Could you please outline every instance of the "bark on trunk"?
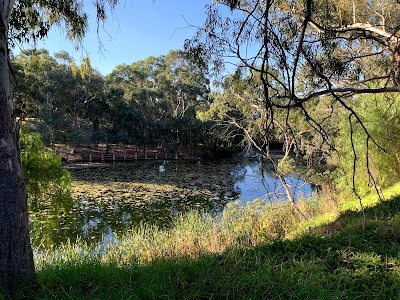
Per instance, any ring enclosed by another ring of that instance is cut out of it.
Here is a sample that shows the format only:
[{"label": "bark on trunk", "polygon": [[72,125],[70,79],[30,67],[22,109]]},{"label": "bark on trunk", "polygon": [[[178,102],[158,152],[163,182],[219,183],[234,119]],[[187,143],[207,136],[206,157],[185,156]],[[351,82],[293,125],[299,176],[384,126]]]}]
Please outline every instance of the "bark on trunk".
[{"label": "bark on trunk", "polygon": [[12,292],[13,284],[30,279],[34,277],[34,267],[32,250],[30,242],[29,234],[27,206],[27,197],[22,170],[19,142],[19,135],[15,118],[10,81],[10,73],[8,57],[8,39],[7,35],[8,23],[7,16],[10,14],[9,1],[0,1],[0,118],[0,288],[6,289],[6,292]]},{"label": "bark on trunk", "polygon": [[292,206],[297,212],[301,219],[306,220],[307,218],[307,217],[301,210],[298,206],[287,183],[285,179],[282,175],[278,174],[277,176],[281,182],[285,190],[286,195],[289,201]]}]

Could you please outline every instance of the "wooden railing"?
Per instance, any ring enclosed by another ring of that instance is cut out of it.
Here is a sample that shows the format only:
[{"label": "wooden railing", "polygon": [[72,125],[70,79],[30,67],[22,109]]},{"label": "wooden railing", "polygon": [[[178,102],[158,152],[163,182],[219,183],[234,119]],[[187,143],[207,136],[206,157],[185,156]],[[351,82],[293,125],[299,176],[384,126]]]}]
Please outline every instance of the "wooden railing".
[{"label": "wooden railing", "polygon": [[159,147],[155,148],[140,149],[137,145],[108,145],[100,144],[93,148],[85,147],[78,147],[71,149],[60,147],[54,147],[55,152],[61,155],[64,161],[69,162],[111,162],[136,161],[137,160],[175,160],[180,158],[187,159],[194,159],[194,158],[181,155],[177,152],[169,152],[165,149]]}]

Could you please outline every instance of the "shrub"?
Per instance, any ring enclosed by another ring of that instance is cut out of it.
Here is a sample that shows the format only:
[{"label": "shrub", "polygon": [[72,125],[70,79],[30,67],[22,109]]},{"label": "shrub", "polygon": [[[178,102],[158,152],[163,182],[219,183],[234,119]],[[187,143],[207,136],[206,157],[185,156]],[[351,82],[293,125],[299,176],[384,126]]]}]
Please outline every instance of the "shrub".
[{"label": "shrub", "polygon": [[22,129],[20,135],[21,155],[23,168],[28,196],[28,201],[30,209],[37,210],[46,206],[50,205],[53,209],[58,210],[61,208],[68,209],[72,206],[72,199],[70,191],[71,175],[68,171],[62,168],[61,156],[57,155],[50,149],[46,149],[44,144],[41,139],[40,135],[36,133],[29,133],[26,129]]}]

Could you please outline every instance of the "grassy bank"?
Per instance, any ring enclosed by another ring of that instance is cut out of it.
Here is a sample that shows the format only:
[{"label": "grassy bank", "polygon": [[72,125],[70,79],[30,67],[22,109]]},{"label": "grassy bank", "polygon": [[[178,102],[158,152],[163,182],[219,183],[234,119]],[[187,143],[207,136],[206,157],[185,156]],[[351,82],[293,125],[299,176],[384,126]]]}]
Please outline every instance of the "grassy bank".
[{"label": "grassy bank", "polygon": [[72,245],[67,244],[55,251],[36,253],[37,276],[38,284],[35,290],[21,288],[13,298],[20,299],[231,299],[398,299],[400,292],[400,199],[400,184],[384,192],[389,201],[379,201],[375,195],[364,198],[366,222],[363,226],[363,213],[358,210],[358,201],[342,203],[323,199],[301,202],[302,208],[310,216],[310,220],[300,222],[289,206],[273,206],[255,202],[245,207],[233,204],[218,220],[206,215],[191,213],[178,219],[174,227],[167,231],[151,227],[140,227],[120,238],[114,246],[99,246],[91,249],[83,243]]}]

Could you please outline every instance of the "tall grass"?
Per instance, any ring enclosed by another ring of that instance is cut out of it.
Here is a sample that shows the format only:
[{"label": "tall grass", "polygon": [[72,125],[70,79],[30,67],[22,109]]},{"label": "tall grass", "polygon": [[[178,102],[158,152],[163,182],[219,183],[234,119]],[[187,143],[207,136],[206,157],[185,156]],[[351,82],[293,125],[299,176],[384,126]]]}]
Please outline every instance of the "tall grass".
[{"label": "tall grass", "polygon": [[[185,257],[194,258],[203,254],[217,254],[232,249],[243,249],[274,241],[283,238],[306,221],[302,220],[291,206],[284,203],[267,203],[257,199],[244,205],[239,202],[230,203],[222,213],[216,216],[196,211],[192,211],[177,217],[170,229],[161,229],[154,225],[143,224],[120,236],[117,236],[113,244],[101,243],[94,247],[90,247],[84,242],[79,240],[73,244],[69,243],[63,244],[59,248],[50,250],[37,250],[35,255],[36,265],[39,270],[58,263],[69,263],[77,261],[99,261],[106,264],[127,265],[137,264],[141,265],[155,261]],[[335,212],[339,209],[336,202],[316,196],[312,199],[300,199],[299,206],[310,220],[328,211]]]},{"label": "tall grass", "polygon": [[[142,225],[115,239],[115,243],[90,246],[82,241],[73,244],[67,243],[54,250],[37,250],[35,254],[38,282],[36,289],[21,288],[12,296],[16,299],[222,299],[397,299],[400,293],[400,197],[381,202],[377,197],[367,198],[366,213],[368,220],[363,232],[360,223],[361,213],[356,210],[343,210],[344,204],[330,197],[320,196],[311,199],[301,199],[298,204],[309,219],[302,222],[290,205],[265,203],[257,200],[247,204],[231,203],[221,215],[215,216],[193,211],[178,217],[171,229],[160,229],[155,226]],[[387,191],[391,195],[400,194],[400,185]]]}]

